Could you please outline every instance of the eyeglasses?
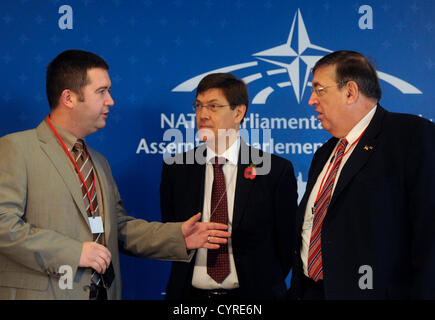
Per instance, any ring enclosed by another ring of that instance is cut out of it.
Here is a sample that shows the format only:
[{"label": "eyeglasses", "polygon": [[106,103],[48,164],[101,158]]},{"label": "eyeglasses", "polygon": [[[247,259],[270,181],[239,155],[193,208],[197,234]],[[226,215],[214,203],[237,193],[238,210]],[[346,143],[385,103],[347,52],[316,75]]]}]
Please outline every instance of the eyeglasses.
[{"label": "eyeglasses", "polygon": [[333,87],[339,87],[344,85],[348,82],[347,81],[345,82],[340,82],[335,85],[326,86],[322,87],[323,86],[312,87],[312,92],[315,92],[317,96],[322,96],[326,93],[325,89]]},{"label": "eyeglasses", "polygon": [[231,107],[233,105],[225,105],[209,104],[203,105],[199,103],[193,103],[192,106],[192,108],[195,112],[204,107],[209,111],[214,112],[216,112],[218,109],[229,106]]}]

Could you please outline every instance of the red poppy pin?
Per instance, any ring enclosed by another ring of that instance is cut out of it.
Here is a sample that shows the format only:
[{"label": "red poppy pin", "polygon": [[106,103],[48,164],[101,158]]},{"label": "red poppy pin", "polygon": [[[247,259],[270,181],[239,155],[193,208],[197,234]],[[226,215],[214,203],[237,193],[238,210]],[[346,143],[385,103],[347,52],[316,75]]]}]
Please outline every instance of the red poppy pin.
[{"label": "red poppy pin", "polygon": [[244,176],[245,178],[253,180],[256,176],[256,171],[255,164],[251,163],[246,169],[245,167]]}]

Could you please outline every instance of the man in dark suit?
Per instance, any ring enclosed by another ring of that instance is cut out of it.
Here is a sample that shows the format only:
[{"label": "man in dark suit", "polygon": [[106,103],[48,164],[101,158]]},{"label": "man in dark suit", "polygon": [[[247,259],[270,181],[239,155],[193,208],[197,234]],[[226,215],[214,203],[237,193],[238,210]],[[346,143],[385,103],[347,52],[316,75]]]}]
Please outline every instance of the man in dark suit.
[{"label": "man in dark suit", "polygon": [[310,167],[306,191],[299,207],[295,233],[297,237],[294,253],[295,261],[291,286],[291,295],[297,299],[406,299],[435,298],[435,278],[432,273],[435,269],[435,198],[432,193],[435,188],[435,125],[427,120],[416,116],[389,112],[380,106],[381,91],[376,72],[364,56],[353,51],[339,51],[327,55],[318,61],[313,69],[313,92],[308,103],[314,106],[323,127],[334,136],[315,153]]},{"label": "man in dark suit", "polygon": [[[181,221],[198,212],[203,212],[203,221],[212,221],[217,216],[223,216],[218,222],[228,223],[231,234],[227,249],[223,247],[218,257],[211,256],[207,250],[198,250],[191,263],[173,263],[166,294],[167,299],[184,299],[205,300],[224,299],[228,300],[241,299],[284,299],[286,294],[285,279],[291,267],[291,243],[294,217],[297,207],[297,187],[292,165],[289,161],[248,146],[240,137],[239,129],[247,110],[249,101],[246,85],[231,74],[220,73],[207,75],[198,85],[196,99],[194,106],[199,137],[206,143],[193,150],[170,159],[163,164],[161,187],[161,205],[163,221]],[[219,276],[214,275],[215,269],[219,269]]]}]

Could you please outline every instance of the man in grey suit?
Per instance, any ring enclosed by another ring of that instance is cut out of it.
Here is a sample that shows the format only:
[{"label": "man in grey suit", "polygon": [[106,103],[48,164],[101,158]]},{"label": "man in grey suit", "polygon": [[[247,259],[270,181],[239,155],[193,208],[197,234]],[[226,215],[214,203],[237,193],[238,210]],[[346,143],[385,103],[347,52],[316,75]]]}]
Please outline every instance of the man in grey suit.
[{"label": "man in grey suit", "polygon": [[[107,63],[100,57],[92,53],[78,50],[68,50],[57,56],[48,66],[46,84],[51,114],[35,129],[8,135],[0,139],[0,299],[121,299],[121,282],[118,247],[136,256],[163,260],[190,261],[193,253],[188,250],[202,247],[216,250],[230,235],[223,224],[199,222],[201,213],[182,223],[169,223],[149,222],[127,216],[107,160],[99,153],[85,145],[84,138],[105,126],[110,107],[115,104],[109,92],[111,87]],[[62,286],[63,270],[72,270],[72,285]]]}]

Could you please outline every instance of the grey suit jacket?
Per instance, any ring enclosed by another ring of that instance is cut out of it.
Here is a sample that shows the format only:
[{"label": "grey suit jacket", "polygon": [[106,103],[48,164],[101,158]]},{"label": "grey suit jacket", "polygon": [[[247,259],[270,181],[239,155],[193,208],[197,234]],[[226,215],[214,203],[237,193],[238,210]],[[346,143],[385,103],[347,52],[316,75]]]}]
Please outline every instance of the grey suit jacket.
[{"label": "grey suit jacket", "polygon": [[[78,267],[83,241],[93,241],[79,183],[67,156],[44,120],[36,129],[15,133],[0,138],[0,299],[88,299],[91,269]],[[169,223],[149,222],[127,216],[107,160],[100,153],[88,148],[101,186],[104,208],[104,217],[106,244],[112,255],[112,260],[115,272],[115,279],[108,293],[109,299],[121,299],[121,280],[118,247],[136,256],[163,260],[190,261],[192,254],[188,254],[185,246],[180,223]],[[59,270],[62,265],[70,266],[73,271],[73,289],[62,289],[59,285],[60,274]]]}]

